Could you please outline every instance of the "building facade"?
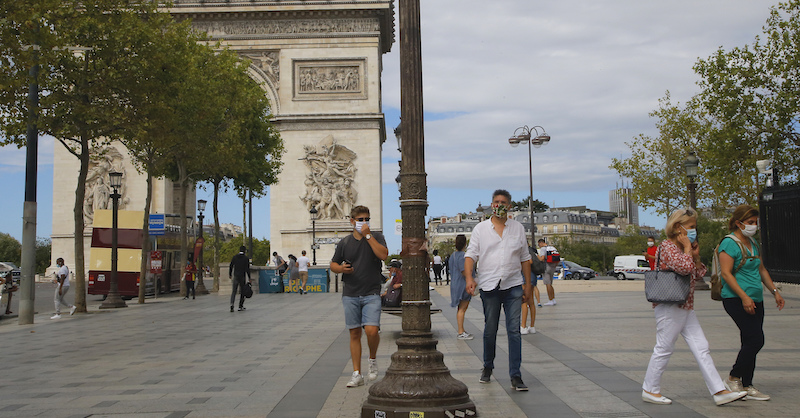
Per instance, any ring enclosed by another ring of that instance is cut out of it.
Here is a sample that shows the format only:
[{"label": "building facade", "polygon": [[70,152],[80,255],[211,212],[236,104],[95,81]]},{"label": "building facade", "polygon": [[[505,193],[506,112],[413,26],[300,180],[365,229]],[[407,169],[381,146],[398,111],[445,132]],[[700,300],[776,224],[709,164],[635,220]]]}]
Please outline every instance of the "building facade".
[{"label": "building facade", "polygon": [[632,188],[626,187],[622,187],[609,191],[609,210],[615,213],[621,218],[627,219],[627,224],[638,226],[639,222],[638,207],[633,197]]}]

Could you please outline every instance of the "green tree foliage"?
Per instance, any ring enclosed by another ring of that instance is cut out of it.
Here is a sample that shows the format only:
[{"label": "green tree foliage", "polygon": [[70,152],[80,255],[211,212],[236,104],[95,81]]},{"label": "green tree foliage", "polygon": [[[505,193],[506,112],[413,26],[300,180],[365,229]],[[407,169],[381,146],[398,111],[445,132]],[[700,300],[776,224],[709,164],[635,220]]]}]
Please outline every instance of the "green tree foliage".
[{"label": "green tree foliage", "polygon": [[727,229],[727,221],[716,221],[700,216],[697,221],[698,237],[698,242],[700,249],[701,260],[710,270],[712,265],[712,260],[714,248],[719,244],[723,237],[729,233]]},{"label": "green tree foliage", "polygon": [[0,233],[0,261],[11,262],[18,266],[20,265],[21,259],[21,245],[18,240],[9,234],[5,233]]},{"label": "green tree foliage", "polygon": [[41,238],[41,237],[37,239],[35,247],[35,270],[37,274],[44,274],[51,263],[51,257],[52,249],[51,240],[48,238]]},{"label": "green tree foliage", "polygon": [[[530,196],[526,197],[526,198],[519,201],[511,201],[511,210],[528,210]],[[537,199],[533,200],[534,212],[544,212],[548,210],[549,206],[545,203]]]},{"label": "green tree foliage", "polygon": [[[227,265],[236,253],[237,254],[242,244],[241,238],[236,238],[226,241],[217,241],[213,238],[208,238],[206,244],[208,249],[206,253],[206,261],[211,258],[220,260],[219,263],[223,265]],[[265,266],[268,260],[271,260],[270,241],[265,238],[259,239],[254,237],[253,242],[253,254],[252,265]],[[215,250],[216,246],[215,243],[219,243],[218,250]],[[214,251],[219,251],[215,255]]]}]

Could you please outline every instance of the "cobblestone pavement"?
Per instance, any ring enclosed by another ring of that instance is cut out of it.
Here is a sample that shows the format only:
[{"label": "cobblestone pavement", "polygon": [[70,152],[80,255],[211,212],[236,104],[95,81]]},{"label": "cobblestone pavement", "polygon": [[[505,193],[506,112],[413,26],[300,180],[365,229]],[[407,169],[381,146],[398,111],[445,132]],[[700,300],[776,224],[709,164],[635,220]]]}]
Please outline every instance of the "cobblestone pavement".
[{"label": "cobblestone pavement", "polygon": [[[358,417],[369,387],[345,388],[351,369],[339,293],[323,294],[258,294],[248,301],[246,312],[229,312],[228,295],[209,295],[186,301],[174,295],[112,311],[98,311],[99,301],[91,301],[90,313],[50,321],[50,311],[37,314],[34,325],[18,326],[15,318],[0,319],[0,338],[4,362],[0,376],[0,417]],[[449,287],[438,287],[430,298],[444,313],[432,316],[433,330],[451,374],[466,384],[481,417],[673,417],[704,416],[717,417],[798,416],[800,400],[792,394],[800,385],[800,296],[788,294],[786,308],[780,312],[767,302],[766,344],[760,355],[755,381],[760,390],[773,396],[770,402],[750,401],[715,407],[686,344],[680,339],[663,380],[663,392],[676,402],[670,406],[645,405],[640,398],[642,381],[655,338],[653,311],[644,299],[642,282],[556,282],[558,305],[537,309],[536,334],[523,336],[523,377],[531,392],[512,393],[507,374],[506,336],[501,323],[495,372],[492,384],[478,384],[482,353],[481,332],[484,323],[479,298],[474,298],[467,315],[466,329],[477,336],[473,341],[456,340],[455,310],[449,307]],[[717,368],[724,377],[738,352],[738,331],[719,303],[710,300],[708,293],[698,292],[696,310],[711,345]],[[379,361],[381,371],[386,370],[401,330],[400,317],[383,316]]]}]

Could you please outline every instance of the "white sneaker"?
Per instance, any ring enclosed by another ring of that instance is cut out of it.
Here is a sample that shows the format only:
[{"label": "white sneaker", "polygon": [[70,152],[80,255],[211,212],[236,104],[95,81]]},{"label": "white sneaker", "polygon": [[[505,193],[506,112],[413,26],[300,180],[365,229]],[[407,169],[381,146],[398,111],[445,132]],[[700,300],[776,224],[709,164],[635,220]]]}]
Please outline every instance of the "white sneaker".
[{"label": "white sneaker", "polygon": [[536,334],[536,330],[535,327],[529,327],[528,329],[530,334]]},{"label": "white sneaker", "polygon": [[347,384],[346,386],[349,388],[355,387],[359,386],[364,385],[364,381],[363,377],[358,371],[354,371],[352,376],[350,380]]},{"label": "white sneaker", "polygon": [[75,311],[76,313],[77,307],[78,306],[72,306],[70,310],[70,316],[74,315]]},{"label": "white sneaker", "polygon": [[60,319],[61,317],[61,315],[60,314],[56,314],[54,315],[49,319]]},{"label": "white sneaker", "polygon": [[520,327],[520,334],[525,335],[527,335],[529,332],[529,328],[524,327]]},{"label": "white sneaker", "polygon": [[465,332],[458,334],[457,339],[466,340],[471,340],[474,338],[472,334],[470,334],[465,331]]},{"label": "white sneaker", "polygon": [[556,305],[556,301],[555,300],[551,300],[543,304],[545,306],[554,306]]},{"label": "white sneaker", "polygon": [[367,378],[371,381],[376,380],[378,376],[378,371],[377,360],[375,359],[370,359],[368,360],[369,364],[369,369]]}]

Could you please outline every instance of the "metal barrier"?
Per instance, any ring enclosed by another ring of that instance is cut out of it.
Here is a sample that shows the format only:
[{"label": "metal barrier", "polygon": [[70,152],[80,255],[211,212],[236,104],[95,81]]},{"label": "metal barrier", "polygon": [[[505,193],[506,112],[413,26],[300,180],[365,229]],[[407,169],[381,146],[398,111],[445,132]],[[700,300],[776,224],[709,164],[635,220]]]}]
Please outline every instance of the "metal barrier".
[{"label": "metal barrier", "polygon": [[800,284],[800,257],[797,253],[797,241],[800,236],[800,185],[767,188],[761,194],[759,198],[761,237],[763,253],[762,260],[769,271],[773,281]]}]

